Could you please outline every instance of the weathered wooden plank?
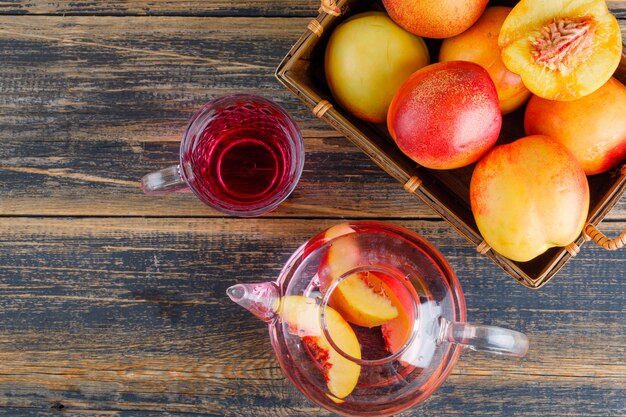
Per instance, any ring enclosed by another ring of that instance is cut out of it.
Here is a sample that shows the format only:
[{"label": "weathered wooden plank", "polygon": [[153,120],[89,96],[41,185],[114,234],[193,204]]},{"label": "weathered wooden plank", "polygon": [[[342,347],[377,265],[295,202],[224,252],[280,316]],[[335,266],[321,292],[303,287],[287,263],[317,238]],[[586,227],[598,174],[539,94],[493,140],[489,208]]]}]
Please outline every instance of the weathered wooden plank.
[{"label": "weathered wooden plank", "polygon": [[[279,102],[297,119],[306,137],[307,161],[302,181],[291,198],[273,216],[435,217],[431,210],[406,193],[354,147],[317,119],[273,79],[272,71],[306,24],[306,19],[136,17],[72,17],[24,16],[20,17],[0,17],[0,55],[4,62],[0,69],[0,134],[4,142],[0,152],[0,191],[3,198],[0,215],[89,215],[212,216],[218,213],[203,206],[191,194],[150,198],[142,196],[135,182],[144,174],[176,162],[178,142],[188,119],[200,105],[214,96],[237,91],[250,91],[260,93]],[[626,218],[626,204],[623,200],[608,218]]]},{"label": "weathered wooden plank", "polygon": [[218,0],[203,1],[199,0],[177,0],[157,1],[153,0],[109,1],[81,1],[63,0],[59,1],[33,0],[12,0],[0,2],[0,14],[34,14],[93,15],[148,15],[152,16],[161,15],[195,16],[316,16],[321,0],[296,0],[292,1],[258,0],[236,0],[232,1]]},{"label": "weathered wooden plank", "polygon": [[[208,1],[190,0],[171,0],[163,1],[147,0],[113,1],[100,2],[96,1],[82,1],[62,0],[53,2],[45,0],[11,0],[0,2],[0,14],[52,14],[75,15],[89,14],[110,15],[168,15],[195,16],[199,15],[212,16],[238,16],[242,15],[253,16],[310,16],[315,15],[319,6],[320,0],[292,0],[288,2],[269,0],[237,0],[233,1],[215,0]],[[622,18],[626,17],[626,3],[622,0],[607,0],[607,4],[618,17]]]},{"label": "weathered wooden plank", "polygon": [[[145,219],[141,218],[93,219],[18,218],[0,218],[0,404],[25,414],[62,405],[64,415],[154,415],[161,412],[177,414],[282,416],[327,415],[300,396],[286,380],[273,357],[264,324],[225,298],[225,288],[234,283],[273,279],[293,250],[308,238],[337,220],[259,219]],[[442,390],[410,415],[467,416],[489,415],[618,416],[625,412],[626,366],[620,359],[626,354],[624,273],[626,264],[623,254],[586,246],[545,289],[533,292],[517,284],[439,221],[397,221],[398,225],[417,230],[441,250],[457,273],[465,290],[469,320],[520,329],[530,335],[531,351],[525,359],[515,362],[467,352]],[[607,232],[616,233],[626,227],[626,222],[608,222]]]},{"label": "weathered wooden plank", "polygon": [[[92,215],[121,216],[136,215],[159,216],[215,216],[220,214],[204,205],[190,193],[180,193],[168,196],[148,197],[143,195],[138,184],[139,178],[146,173],[177,163],[178,142],[79,141],[71,142],[42,141],[32,142],[7,139],[0,149],[0,215]],[[348,216],[365,217],[435,217],[434,213],[417,199],[404,191],[403,187],[377,167],[362,153],[343,138],[309,138],[304,139],[307,151],[304,171],[298,186],[290,198],[269,216],[303,216],[326,217]]]},{"label": "weathered wooden plank", "polygon": [[0,16],[0,53],[3,63],[0,73],[0,125],[5,136],[30,140],[52,138],[71,140],[97,140],[114,138],[134,141],[179,139],[184,122],[205,102],[219,95],[241,91],[262,94],[279,102],[297,119],[304,130],[332,130],[323,123],[314,119],[306,108],[275,80],[273,73],[280,61],[305,28],[307,19],[260,18],[110,17],[90,17]]}]

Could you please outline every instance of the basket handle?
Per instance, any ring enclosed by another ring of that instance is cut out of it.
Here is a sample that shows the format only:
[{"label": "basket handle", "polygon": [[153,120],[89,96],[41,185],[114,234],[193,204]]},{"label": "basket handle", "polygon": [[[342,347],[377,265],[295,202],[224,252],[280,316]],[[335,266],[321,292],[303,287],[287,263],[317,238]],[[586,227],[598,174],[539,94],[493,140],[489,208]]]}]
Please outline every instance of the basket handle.
[{"label": "basket handle", "polygon": [[610,239],[593,225],[591,223],[587,223],[583,229],[583,236],[585,240],[593,240],[600,246],[606,250],[610,250],[611,251],[623,248],[626,244],[626,229],[620,235],[613,239]]},{"label": "basket handle", "polygon": [[[611,251],[620,249],[626,246],[626,230],[624,231],[614,239],[610,239],[593,225],[591,223],[587,223],[583,229],[582,236],[587,241],[592,240],[605,249]],[[621,166],[620,172],[621,176],[626,177],[626,164]]]}]

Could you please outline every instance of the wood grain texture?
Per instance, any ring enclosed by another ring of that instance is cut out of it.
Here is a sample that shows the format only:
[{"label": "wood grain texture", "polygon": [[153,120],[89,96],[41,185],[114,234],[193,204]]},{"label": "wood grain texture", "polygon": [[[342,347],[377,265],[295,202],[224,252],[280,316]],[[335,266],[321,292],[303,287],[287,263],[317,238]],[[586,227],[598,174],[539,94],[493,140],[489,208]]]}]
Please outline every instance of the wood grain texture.
[{"label": "wood grain texture", "polygon": [[[304,398],[286,379],[273,356],[265,325],[228,300],[224,290],[234,283],[274,279],[292,252],[309,237],[345,218],[380,218],[419,232],[444,253],[462,281],[471,321],[519,329],[530,335],[531,351],[522,361],[513,361],[465,352],[449,380],[429,401],[402,416],[545,416],[614,417],[626,415],[625,251],[606,252],[589,243],[542,291],[532,292],[512,280],[388,176],[345,139],[314,117],[273,78],[273,71],[317,11],[318,0],[100,1],[0,0],[0,308],[0,416],[297,416],[330,415]],[[246,90],[274,99],[295,117],[305,136],[307,159],[302,180],[291,198],[275,212],[261,219],[228,219],[202,205],[190,194],[150,198],[141,195],[137,181],[143,174],[177,162],[179,140],[188,118],[205,102],[219,95]],[[626,197],[622,199],[600,228],[612,237],[626,227]],[[607,1],[626,33],[626,1]]]},{"label": "wood grain texture", "polygon": [[[174,415],[275,416],[328,415],[305,399],[286,380],[273,356],[265,325],[226,298],[225,289],[234,283],[274,279],[293,249],[336,220],[261,219],[85,219],[13,218],[0,220],[0,404],[31,415],[28,410],[54,410],[62,405],[63,415]],[[469,320],[519,329],[530,334],[531,351],[523,361],[508,360],[466,352],[451,377],[437,394],[425,404],[403,415],[472,416],[542,416],[549,415],[620,416],[626,412],[626,366],[622,360],[626,354],[623,273],[626,261],[622,255],[591,248],[570,264],[543,291],[531,292],[511,280],[486,259],[480,257],[441,221],[401,221],[393,223],[417,231],[440,248],[456,271],[465,290]],[[624,222],[609,223],[611,233],[626,227]]]},{"label": "wood grain texture", "polygon": [[[16,0],[0,2],[0,14],[47,14],[80,15],[84,14],[107,15],[171,15],[194,16],[202,15],[209,16],[315,16],[321,0],[292,0],[288,1],[262,0],[231,1],[217,0],[203,1],[195,0],[170,0],[166,1],[146,0],[114,1],[99,2],[94,0],[90,1],[58,0],[53,2],[44,0]],[[626,3],[622,0],[607,0],[608,5],[618,18],[626,18]]]},{"label": "wood grain texture", "polygon": [[160,16],[167,15],[190,16],[316,16],[321,0],[298,0],[294,1],[258,0],[233,1],[219,0],[175,0],[161,1],[155,0],[105,1],[79,1],[67,0],[55,1],[35,0],[30,1],[16,0],[0,2],[0,14],[34,14],[77,15],[141,15]]},{"label": "wood grain texture", "polygon": [[[219,95],[240,91],[255,92],[274,99],[295,117],[305,136],[306,162],[302,180],[290,199],[270,216],[275,216],[436,218],[432,211],[406,192],[358,150],[324,123],[314,118],[304,106],[273,78],[273,70],[306,25],[306,19],[290,18],[90,17],[13,16],[0,18],[0,133],[3,143],[0,153],[0,215],[191,216],[215,216],[219,214],[200,203],[191,194],[152,198],[142,196],[137,182],[143,174],[177,163],[178,143],[188,119],[203,103]],[[626,202],[623,198],[608,219],[626,218]]]}]

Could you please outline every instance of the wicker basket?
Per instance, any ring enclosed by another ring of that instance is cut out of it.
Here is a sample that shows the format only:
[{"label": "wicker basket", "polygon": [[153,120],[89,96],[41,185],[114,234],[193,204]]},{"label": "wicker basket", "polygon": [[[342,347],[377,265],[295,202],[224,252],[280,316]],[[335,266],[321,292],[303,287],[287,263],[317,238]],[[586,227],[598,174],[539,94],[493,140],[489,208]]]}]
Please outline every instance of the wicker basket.
[{"label": "wicker basket", "polygon": [[[587,226],[577,240],[567,247],[553,248],[529,262],[515,262],[493,251],[484,241],[474,221],[469,202],[469,185],[473,166],[447,171],[433,170],[418,166],[397,148],[385,127],[362,122],[335,105],[324,78],[323,57],[328,36],[334,27],[349,15],[374,8],[382,8],[378,2],[362,0],[323,0],[319,15],[308,24],[307,29],[280,64],[276,72],[277,79],[302,100],[319,117],[343,134],[391,176],[401,183],[407,191],[417,196],[444,219],[476,248],[478,252],[488,257],[513,277],[527,287],[536,289],[542,286],[561,269],[570,258],[576,255],[584,241],[592,239],[607,249],[616,249],[626,244],[626,231],[613,241],[605,237],[595,227],[619,200],[626,190],[626,164],[606,173],[589,177],[591,200]],[[501,134],[498,143],[505,143],[524,136],[523,123],[523,108],[504,117]],[[626,84],[626,55],[623,51],[620,65],[614,76]],[[441,41],[427,41],[432,56],[436,57]],[[490,2],[491,5],[512,5],[516,2]]]}]

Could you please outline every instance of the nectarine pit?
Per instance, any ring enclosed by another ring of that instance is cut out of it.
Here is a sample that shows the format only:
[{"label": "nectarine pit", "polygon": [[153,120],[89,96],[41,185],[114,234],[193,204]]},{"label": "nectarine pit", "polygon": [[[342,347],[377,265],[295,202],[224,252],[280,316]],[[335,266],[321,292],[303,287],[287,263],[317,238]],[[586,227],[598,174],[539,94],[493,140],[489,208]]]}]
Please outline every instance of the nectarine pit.
[{"label": "nectarine pit", "polygon": [[593,38],[597,28],[597,23],[593,17],[586,16],[578,18],[556,18],[542,28],[539,35],[531,39],[531,44],[534,48],[532,55],[536,63],[544,66],[553,71],[558,71],[565,75],[569,74],[577,65],[590,57],[592,49]]}]

